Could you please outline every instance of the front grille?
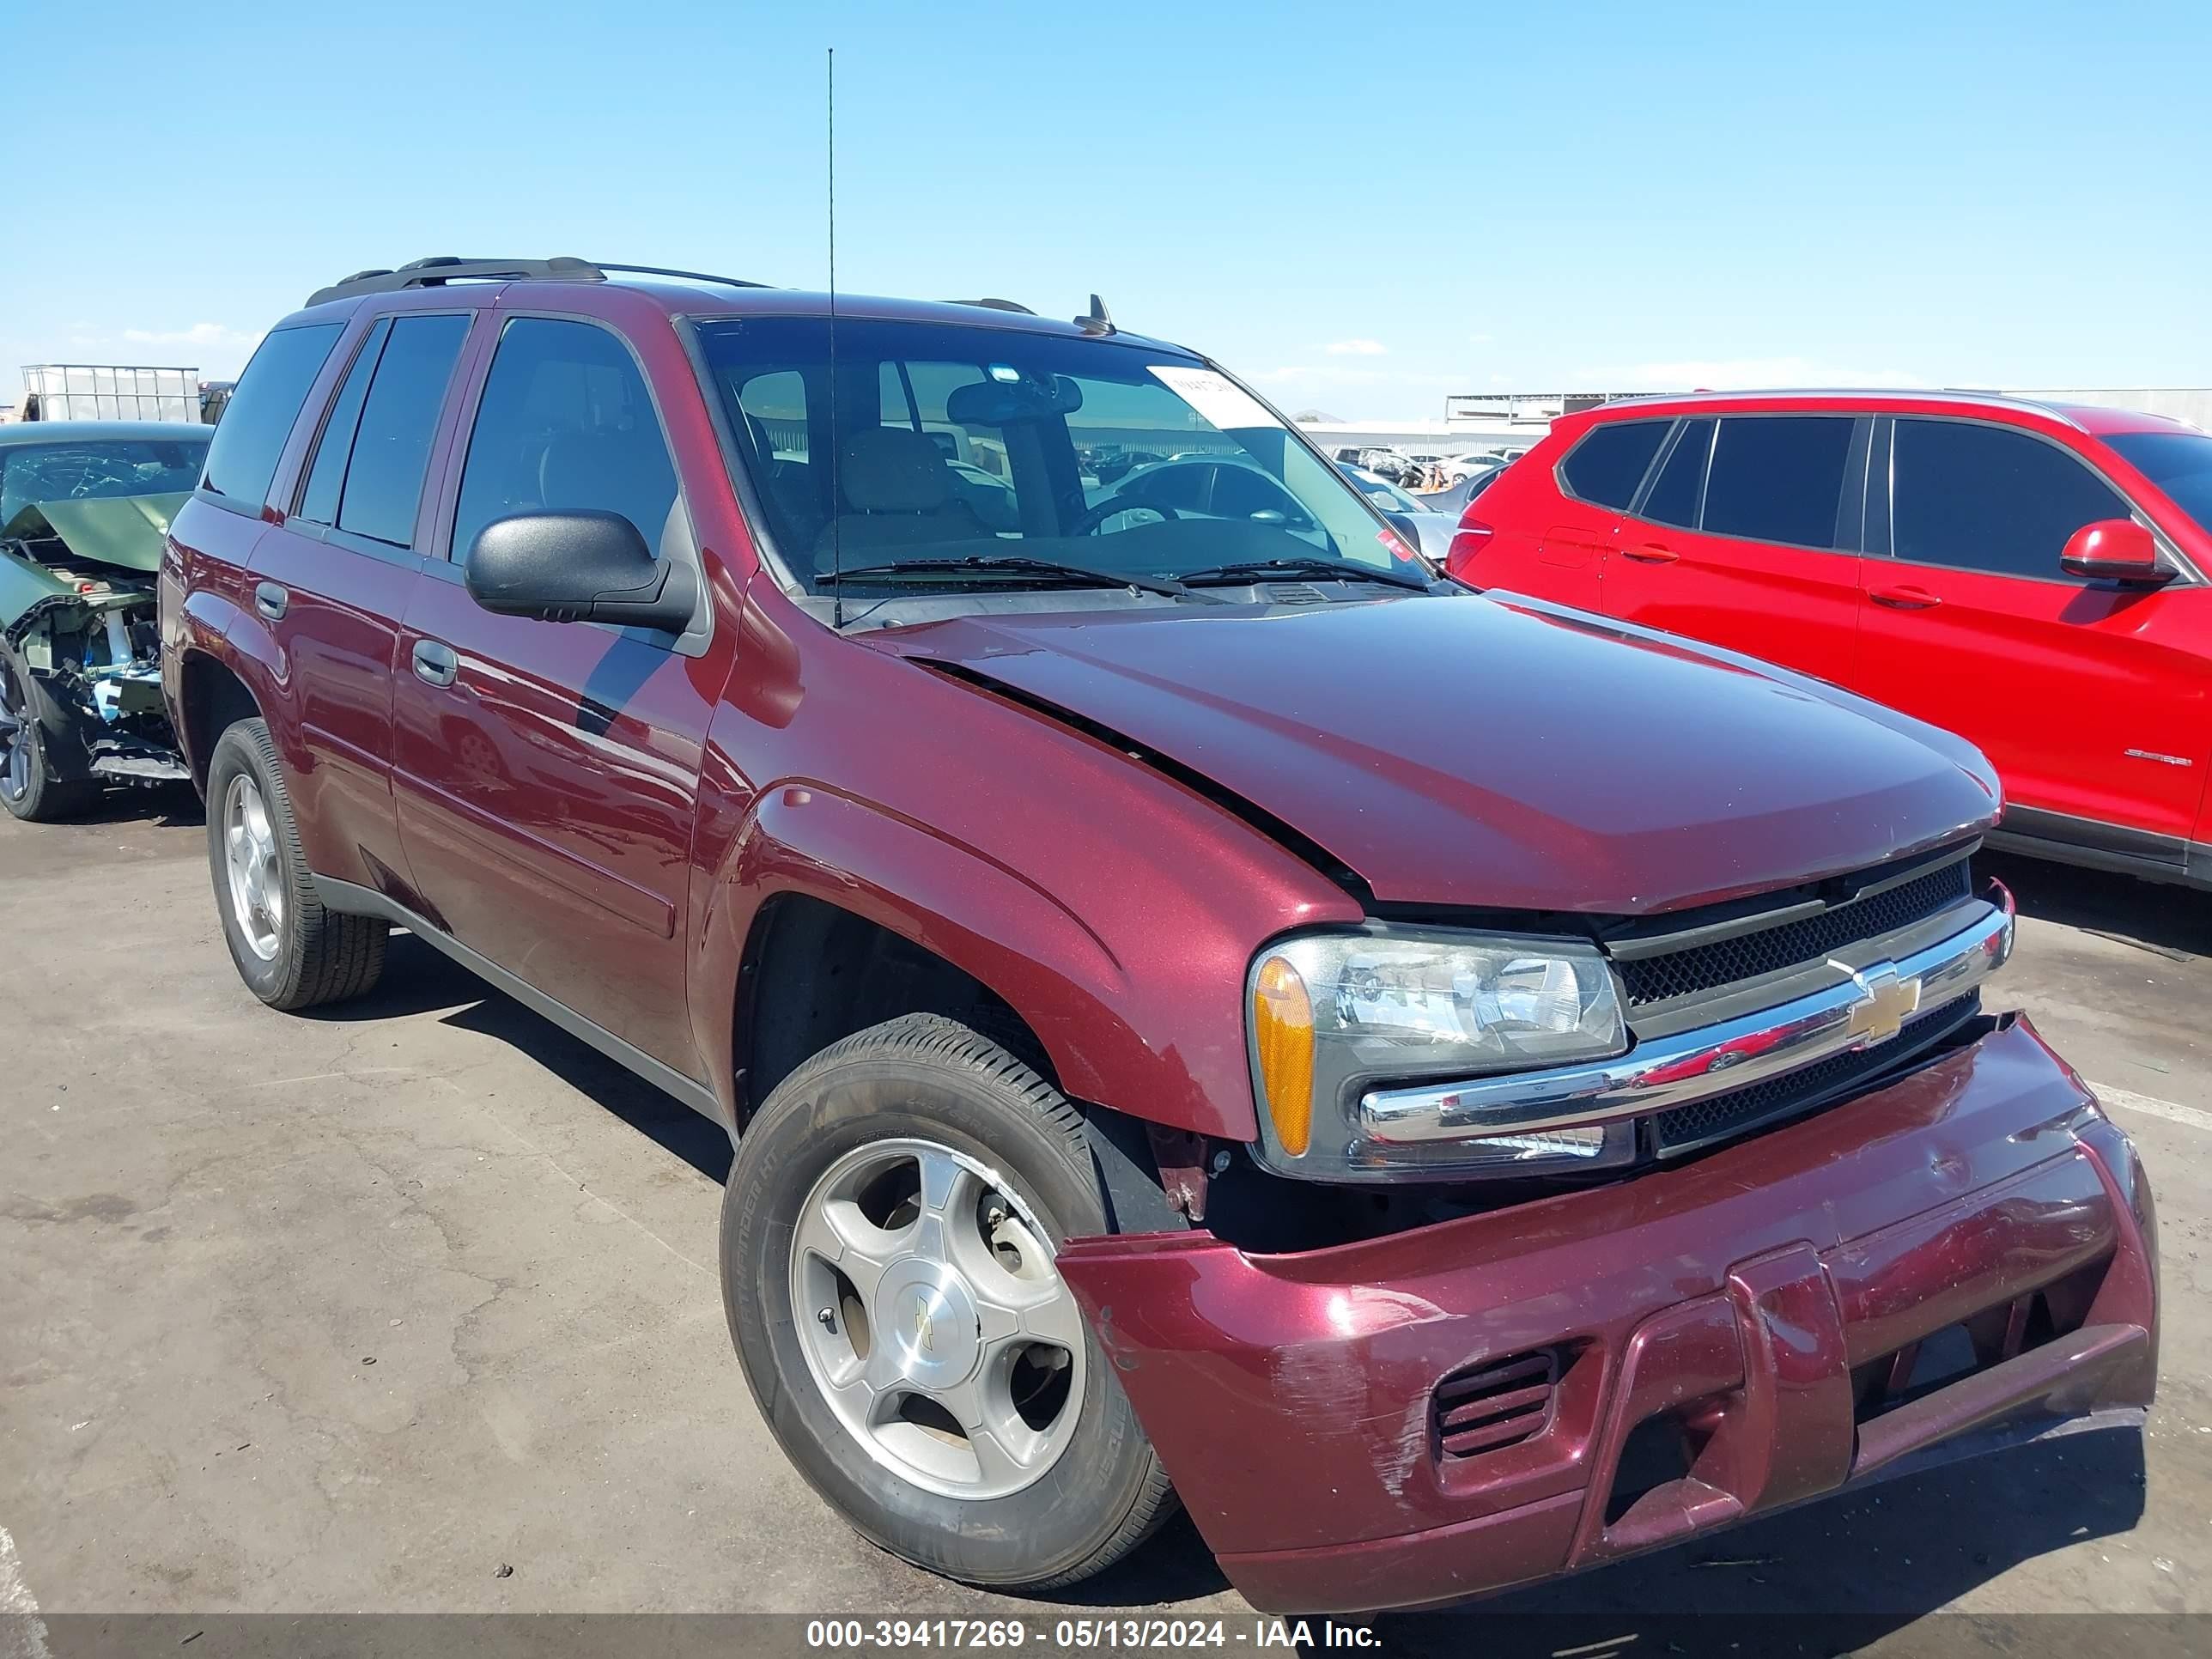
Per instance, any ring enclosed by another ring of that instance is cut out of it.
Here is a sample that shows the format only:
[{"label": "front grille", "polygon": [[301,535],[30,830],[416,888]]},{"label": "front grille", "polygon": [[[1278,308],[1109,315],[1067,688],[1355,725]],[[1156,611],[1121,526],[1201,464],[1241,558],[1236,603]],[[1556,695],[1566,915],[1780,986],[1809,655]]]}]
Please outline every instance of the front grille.
[{"label": "front grille", "polygon": [[1440,1453],[1445,1459],[1462,1459],[1524,1442],[1540,1433],[1550,1420],[1561,1366],[1558,1350],[1547,1349],[1494,1361],[1449,1376],[1434,1389],[1431,1413]]},{"label": "front grille", "polygon": [[1963,859],[1882,891],[1832,907],[1818,915],[1675,951],[1615,962],[1632,1009],[1826,959],[1838,949],[1923,921],[1970,896],[1968,865]]},{"label": "front grille", "polygon": [[1715,1097],[1697,1101],[1659,1113],[1655,1121],[1658,1150],[1663,1155],[1678,1154],[1771,1121],[1806,1111],[1854,1092],[1864,1080],[1906,1061],[1979,1012],[1978,994],[1917,1014],[1905,1022],[1895,1037],[1869,1049],[1836,1054],[1802,1069]]}]

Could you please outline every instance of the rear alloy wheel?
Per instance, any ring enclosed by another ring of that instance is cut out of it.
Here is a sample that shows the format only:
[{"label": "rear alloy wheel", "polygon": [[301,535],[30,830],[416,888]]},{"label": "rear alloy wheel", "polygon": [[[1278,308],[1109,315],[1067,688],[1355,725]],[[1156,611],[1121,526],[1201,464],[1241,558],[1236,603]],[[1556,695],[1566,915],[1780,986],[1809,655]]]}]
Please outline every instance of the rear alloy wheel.
[{"label": "rear alloy wheel", "polygon": [[230,779],[222,806],[222,833],[232,915],[247,946],[260,962],[274,962],[280,948],[284,916],[284,882],[268,808],[252,775],[241,771]]},{"label": "rear alloy wheel", "polygon": [[0,803],[12,816],[27,822],[53,822],[82,813],[98,799],[100,791],[98,783],[84,780],[63,781],[52,776],[43,729],[45,696],[16,651],[0,642]]},{"label": "rear alloy wheel", "polygon": [[721,1256],[725,1304],[741,1364],[771,1429],[798,1468],[866,1537],[921,1566],[969,1583],[1039,1589],[1089,1577],[1136,1547],[1172,1510],[1173,1492],[1130,1404],[1054,1263],[1061,1241],[1111,1229],[1082,1117],[1038,1073],[965,1024],[918,1014],[888,1022],[834,1044],[781,1081],[745,1127],[725,1191]]},{"label": "rear alloy wheel", "polygon": [[227,945],[241,978],[262,1001],[279,1009],[295,1010],[359,995],[372,988],[380,975],[390,926],[380,919],[330,911],[320,902],[296,830],[281,763],[266,724],[258,718],[236,722],[222,733],[210,756],[207,784],[210,864]]}]

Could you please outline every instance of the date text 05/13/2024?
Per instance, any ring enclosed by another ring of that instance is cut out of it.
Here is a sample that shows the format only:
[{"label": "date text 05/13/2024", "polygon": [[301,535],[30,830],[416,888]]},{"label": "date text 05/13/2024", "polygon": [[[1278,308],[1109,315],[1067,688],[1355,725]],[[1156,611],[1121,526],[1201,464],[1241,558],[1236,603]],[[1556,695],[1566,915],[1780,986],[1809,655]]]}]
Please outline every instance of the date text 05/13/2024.
[{"label": "date text 05/13/2024", "polygon": [[1030,1647],[1066,1652],[1193,1649],[1309,1650],[1312,1648],[1380,1650],[1381,1637],[1370,1626],[1334,1620],[1258,1617],[1248,1620],[1086,1617],[1059,1619],[1048,1627],[1020,1619],[838,1619],[810,1620],[805,1630],[807,1647],[831,1650],[1019,1650]]}]

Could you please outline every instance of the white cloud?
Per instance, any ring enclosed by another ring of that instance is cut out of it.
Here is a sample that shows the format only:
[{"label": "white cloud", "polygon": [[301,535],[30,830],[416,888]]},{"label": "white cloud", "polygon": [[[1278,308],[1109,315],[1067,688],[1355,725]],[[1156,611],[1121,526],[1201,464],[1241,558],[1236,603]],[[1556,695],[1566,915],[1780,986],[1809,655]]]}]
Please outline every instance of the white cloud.
[{"label": "white cloud", "polygon": [[1485,345],[1493,343],[1494,336],[1489,332],[1477,332],[1468,337],[1469,343],[1477,345]]},{"label": "white cloud", "polygon": [[120,337],[130,343],[145,344],[181,344],[216,348],[234,348],[252,345],[261,337],[256,332],[239,330],[216,322],[199,322],[180,330],[160,331],[126,328]]},{"label": "white cloud", "polygon": [[1866,386],[1918,387],[1929,383],[1922,377],[1898,368],[1873,369],[1796,356],[1649,362],[1579,369],[1569,378],[1574,388],[1621,391],[1708,389],[1719,390],[1783,386]]},{"label": "white cloud", "polygon": [[1327,344],[1323,349],[1328,355],[1340,356],[1376,356],[1388,354],[1388,348],[1379,342],[1368,338],[1351,338]]}]

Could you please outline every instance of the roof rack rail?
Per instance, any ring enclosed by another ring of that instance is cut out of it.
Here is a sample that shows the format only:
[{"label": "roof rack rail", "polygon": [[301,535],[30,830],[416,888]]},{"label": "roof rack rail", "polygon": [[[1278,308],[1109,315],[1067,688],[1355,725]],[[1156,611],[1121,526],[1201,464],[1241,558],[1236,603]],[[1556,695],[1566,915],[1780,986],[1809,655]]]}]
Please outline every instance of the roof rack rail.
[{"label": "roof rack rail", "polygon": [[374,268],[357,271],[313,294],[307,302],[311,306],[337,299],[440,285],[456,280],[528,279],[602,283],[609,272],[665,276],[738,288],[762,288],[769,285],[751,280],[672,268],[586,260],[567,257],[537,259],[464,258],[455,256],[435,256],[410,262],[394,270]]},{"label": "roof rack rail", "polygon": [[1033,309],[1019,303],[1001,298],[985,297],[971,300],[955,300],[944,302],[955,305],[988,308],[1027,315],[1036,315]]},{"label": "roof rack rail", "polygon": [[672,268],[601,262],[596,262],[600,271],[641,275],[661,276],[737,288],[765,288],[772,285],[752,280]]},{"label": "roof rack rail", "polygon": [[464,258],[457,256],[434,256],[410,262],[394,270],[371,270],[357,272],[312,295],[307,303],[311,307],[333,300],[443,284],[452,281],[530,278],[581,282],[605,281],[604,270],[590,262],[567,257],[537,259]]}]

